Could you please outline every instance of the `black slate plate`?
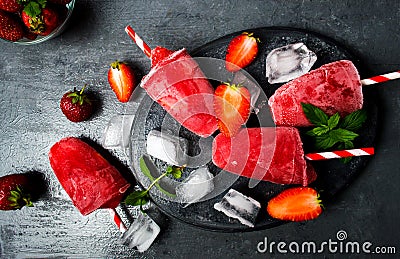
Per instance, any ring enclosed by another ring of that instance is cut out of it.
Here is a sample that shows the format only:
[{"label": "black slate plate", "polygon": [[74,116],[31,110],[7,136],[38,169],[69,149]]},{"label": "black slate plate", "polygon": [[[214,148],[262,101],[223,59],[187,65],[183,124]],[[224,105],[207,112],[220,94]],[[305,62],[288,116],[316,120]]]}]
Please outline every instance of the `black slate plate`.
[{"label": "black slate plate", "polygon": [[[212,206],[221,200],[225,192],[214,198],[201,202],[193,204],[185,208],[179,203],[162,198],[157,190],[153,191],[152,200],[166,214],[189,224],[210,230],[231,232],[238,231],[249,231],[277,226],[284,222],[271,218],[266,211],[266,205],[269,199],[275,196],[283,190],[292,186],[275,184],[267,182],[261,182],[254,188],[248,188],[249,179],[241,177],[233,183],[231,187],[259,201],[262,206],[254,228],[247,227],[217,211]],[[265,58],[271,50],[291,43],[302,42],[317,55],[318,59],[313,68],[317,68],[324,64],[343,59],[351,60],[357,66],[362,79],[365,72],[365,67],[355,55],[336,42],[322,35],[298,29],[273,27],[245,30],[254,33],[261,41],[259,45],[259,53],[255,61],[245,69],[259,84],[267,96],[271,96],[281,84],[270,85],[265,76]],[[317,179],[311,186],[322,192],[322,198],[329,203],[339,191],[347,187],[361,172],[370,158],[358,157],[345,164],[336,159],[327,161],[313,162],[318,175]],[[146,136],[151,129],[160,129],[161,125],[166,113],[161,107],[147,96],[145,96],[136,114],[131,133],[131,150],[132,166],[139,183],[143,186],[148,186],[151,182],[140,172],[139,161],[140,157],[145,154]],[[377,127],[377,107],[374,96],[373,89],[363,89],[364,97],[364,107],[367,111],[369,117],[360,132],[360,136],[355,143],[355,147],[364,147],[373,146]],[[191,52],[193,57],[209,57],[224,59],[227,47],[232,38],[243,32],[237,32],[208,43]],[[189,151],[194,155],[198,150],[198,137],[181,127],[179,134],[190,141],[192,145]],[[214,175],[225,174],[228,179],[230,174],[225,173],[209,162],[207,166]],[[166,169],[166,164],[154,158],[155,165],[162,171]],[[310,146],[306,138],[303,138],[306,152],[311,152]],[[249,120],[248,127],[254,127],[252,120]],[[179,127],[177,121],[175,126]]]}]

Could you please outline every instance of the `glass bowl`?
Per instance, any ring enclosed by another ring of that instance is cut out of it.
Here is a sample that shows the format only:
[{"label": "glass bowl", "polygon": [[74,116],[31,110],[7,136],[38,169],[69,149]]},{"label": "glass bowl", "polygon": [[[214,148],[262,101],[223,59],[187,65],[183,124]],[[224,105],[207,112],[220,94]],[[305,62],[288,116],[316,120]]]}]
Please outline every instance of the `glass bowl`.
[{"label": "glass bowl", "polygon": [[73,11],[75,3],[75,0],[72,0],[71,2],[66,5],[67,9],[67,13],[63,22],[55,29],[48,35],[44,36],[38,35],[36,39],[32,40],[31,40],[27,38],[23,38],[15,42],[9,41],[10,42],[21,45],[31,45],[39,43],[44,42],[55,37],[56,37],[62,33],[67,26]]}]

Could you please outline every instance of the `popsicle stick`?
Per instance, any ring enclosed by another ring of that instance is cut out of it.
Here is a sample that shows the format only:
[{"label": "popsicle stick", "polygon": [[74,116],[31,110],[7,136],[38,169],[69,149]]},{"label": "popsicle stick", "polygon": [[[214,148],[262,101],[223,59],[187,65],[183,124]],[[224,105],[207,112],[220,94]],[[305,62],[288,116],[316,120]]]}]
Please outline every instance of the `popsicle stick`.
[{"label": "popsicle stick", "polygon": [[398,71],[381,75],[376,76],[366,79],[361,80],[362,85],[366,86],[367,85],[372,85],[378,83],[380,83],[395,79],[399,79],[400,77],[400,70]]},{"label": "popsicle stick", "polygon": [[373,155],[374,153],[374,148],[372,147],[368,147],[366,148],[342,150],[328,152],[310,153],[305,155],[306,160],[324,160],[338,158],[344,158],[349,157],[362,156]]},{"label": "popsicle stick", "polygon": [[125,28],[126,33],[128,34],[140,49],[150,58],[151,56],[151,49],[136,33],[132,28],[132,27],[128,25]]},{"label": "popsicle stick", "polygon": [[116,225],[121,233],[123,233],[127,231],[127,228],[118,214],[115,209],[110,209],[112,208],[108,209],[109,213],[111,216],[113,220],[113,221]]}]

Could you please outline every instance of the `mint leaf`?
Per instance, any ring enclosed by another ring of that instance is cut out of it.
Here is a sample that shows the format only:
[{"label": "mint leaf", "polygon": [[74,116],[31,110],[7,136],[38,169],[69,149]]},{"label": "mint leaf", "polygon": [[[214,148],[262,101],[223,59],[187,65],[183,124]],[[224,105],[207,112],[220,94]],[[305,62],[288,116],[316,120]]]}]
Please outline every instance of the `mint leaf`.
[{"label": "mint leaf", "polygon": [[[149,168],[148,168],[146,163],[143,157],[143,155],[140,159],[139,164],[140,164],[140,168],[143,174],[147,177],[153,182],[155,181],[155,179],[151,174]],[[155,186],[162,192],[168,196],[172,197],[176,196],[176,195],[169,192],[161,187],[159,183],[155,183]]]},{"label": "mint leaf", "polygon": [[342,142],[351,141],[355,139],[359,135],[356,133],[345,129],[339,128],[340,129],[335,129],[330,131],[329,134],[330,138],[331,138],[337,142]]},{"label": "mint leaf", "polygon": [[145,191],[135,191],[131,193],[125,198],[124,203],[128,205],[137,206],[141,206],[146,204],[150,199],[150,197],[148,193],[148,190],[143,190]]},{"label": "mint leaf", "polygon": [[322,110],[315,106],[311,104],[305,103],[301,103],[303,111],[309,121],[316,126],[319,126],[328,125],[328,120],[329,118]]},{"label": "mint leaf", "polygon": [[[338,145],[338,148],[341,149],[350,149],[354,148],[354,146],[353,142],[349,141],[345,141],[347,142],[343,142]],[[340,160],[345,164],[352,160],[353,157],[349,157],[345,158],[341,158]]]},{"label": "mint leaf", "polygon": [[340,117],[339,113],[337,113],[333,115],[328,119],[328,127],[329,129],[333,129],[338,125],[340,118]]},{"label": "mint leaf", "polygon": [[358,110],[351,113],[345,117],[340,125],[340,127],[351,131],[356,131],[360,129],[362,125],[366,120],[367,118],[367,114],[365,110]]},{"label": "mint leaf", "polygon": [[306,134],[310,136],[320,136],[326,133],[330,130],[329,127],[324,125],[325,126],[316,127],[311,130],[307,131]]},{"label": "mint leaf", "polygon": [[167,171],[168,175],[172,175],[175,179],[177,179],[181,178],[182,174],[182,171],[184,167],[170,166],[168,166],[166,170],[166,173]]},{"label": "mint leaf", "polygon": [[336,139],[330,137],[329,131],[328,133],[318,136],[316,136],[315,141],[315,145],[316,149],[320,150],[324,150],[328,149],[332,147],[337,143],[340,142]]}]

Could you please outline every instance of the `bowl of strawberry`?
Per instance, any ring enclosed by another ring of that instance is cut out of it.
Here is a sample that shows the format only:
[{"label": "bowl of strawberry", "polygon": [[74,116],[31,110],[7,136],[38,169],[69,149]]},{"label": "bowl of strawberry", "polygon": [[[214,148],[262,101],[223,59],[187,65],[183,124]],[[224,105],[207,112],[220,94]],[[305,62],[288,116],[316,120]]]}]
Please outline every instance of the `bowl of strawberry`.
[{"label": "bowl of strawberry", "polygon": [[61,34],[66,27],[73,10],[75,2],[75,0],[0,0],[0,38],[7,41],[23,45],[28,45],[40,43],[53,38]]}]

